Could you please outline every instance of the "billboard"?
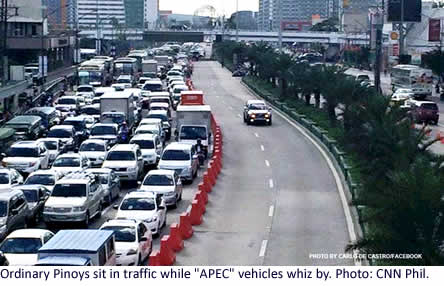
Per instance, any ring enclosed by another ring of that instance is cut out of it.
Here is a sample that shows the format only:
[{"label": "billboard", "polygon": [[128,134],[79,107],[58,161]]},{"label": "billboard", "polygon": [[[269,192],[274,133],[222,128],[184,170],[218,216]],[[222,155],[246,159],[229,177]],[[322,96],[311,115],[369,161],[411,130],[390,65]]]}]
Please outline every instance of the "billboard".
[{"label": "billboard", "polygon": [[421,0],[388,0],[387,7],[387,18],[388,22],[401,22],[402,6],[404,7],[403,12],[404,16],[403,18],[403,22],[421,22],[421,11],[422,9]]},{"label": "billboard", "polygon": [[440,41],[441,26],[441,22],[440,19],[429,19],[429,41],[432,42]]}]

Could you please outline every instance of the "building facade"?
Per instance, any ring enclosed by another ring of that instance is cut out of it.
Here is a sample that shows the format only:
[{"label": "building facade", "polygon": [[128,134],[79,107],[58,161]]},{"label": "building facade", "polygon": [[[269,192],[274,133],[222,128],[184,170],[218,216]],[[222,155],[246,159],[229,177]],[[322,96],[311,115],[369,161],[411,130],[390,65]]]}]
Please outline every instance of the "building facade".
[{"label": "building facade", "polygon": [[240,11],[233,13],[231,16],[231,18],[236,25],[237,22],[239,30],[240,29],[247,30],[256,30],[257,28],[256,20],[255,20],[253,11]]},{"label": "building facade", "polygon": [[258,29],[266,31],[275,30],[279,30],[279,6],[281,7],[280,11],[282,23],[293,23],[293,26],[298,26],[302,27],[311,21],[313,16],[317,18],[325,19],[338,16],[340,4],[339,2],[344,0],[259,0],[259,9],[257,23],[258,21]]},{"label": "building facade", "polygon": [[158,27],[159,25],[159,0],[145,0],[144,3],[144,18],[145,28],[150,29],[154,29]]}]

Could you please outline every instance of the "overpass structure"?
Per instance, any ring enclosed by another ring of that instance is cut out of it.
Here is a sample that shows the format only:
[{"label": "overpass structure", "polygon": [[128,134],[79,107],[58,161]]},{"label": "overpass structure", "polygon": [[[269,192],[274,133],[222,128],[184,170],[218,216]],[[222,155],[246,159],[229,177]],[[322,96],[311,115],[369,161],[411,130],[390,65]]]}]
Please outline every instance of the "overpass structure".
[{"label": "overpass structure", "polygon": [[[286,43],[313,43],[336,44],[344,44],[365,45],[369,44],[369,34],[350,34],[338,32],[323,32],[301,31],[284,31],[282,34],[282,41]],[[144,40],[156,42],[175,41],[187,42],[188,41],[197,41],[212,38],[210,39],[222,38],[225,40],[236,40],[236,30],[213,30],[191,31],[180,31],[164,30],[160,31],[156,31],[145,31],[143,36]],[[246,31],[240,30],[238,33],[238,37],[240,41],[251,42],[257,42],[261,41],[270,42],[278,42],[278,32],[252,31]]]}]

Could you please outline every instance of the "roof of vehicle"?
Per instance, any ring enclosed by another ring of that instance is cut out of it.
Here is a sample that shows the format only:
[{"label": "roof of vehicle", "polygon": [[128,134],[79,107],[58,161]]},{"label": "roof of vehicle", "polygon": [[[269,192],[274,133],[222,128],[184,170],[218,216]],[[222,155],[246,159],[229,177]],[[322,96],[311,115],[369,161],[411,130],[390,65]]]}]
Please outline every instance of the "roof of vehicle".
[{"label": "roof of vehicle", "polygon": [[50,130],[71,130],[69,131],[73,130],[74,127],[71,125],[58,125],[51,127]]},{"label": "roof of vehicle", "polygon": [[7,200],[14,196],[19,195],[17,194],[22,194],[23,196],[23,192],[20,190],[15,189],[11,189],[7,192],[0,192],[0,200]]},{"label": "roof of vehicle", "polygon": [[130,62],[132,63],[137,62],[137,59],[132,58],[128,57],[120,57],[122,58],[117,58],[114,62],[114,63],[125,62]]},{"label": "roof of vehicle", "polygon": [[84,141],[83,141],[81,145],[91,143],[93,143],[101,145],[106,145],[107,142],[105,140],[99,139],[88,139]]},{"label": "roof of vehicle", "polygon": [[105,222],[100,228],[101,229],[105,228],[103,227],[116,226],[127,226],[136,227],[140,222],[141,221],[130,219],[113,219]]},{"label": "roof of vehicle", "polygon": [[151,80],[147,80],[144,84],[144,85],[149,84],[162,84],[162,82],[158,80],[154,79],[149,79]]},{"label": "roof of vehicle", "polygon": [[135,192],[131,192],[126,195],[125,196],[123,200],[130,198],[153,198],[153,200],[156,196],[154,193],[150,192],[143,192],[133,191]]},{"label": "roof of vehicle", "polygon": [[114,91],[116,90],[112,87],[97,87],[95,90],[96,93],[101,92],[107,92]]},{"label": "roof of vehicle", "polygon": [[56,159],[61,158],[81,158],[85,157],[83,156],[79,153],[69,152],[71,153],[66,153],[58,155]]},{"label": "roof of vehicle", "polygon": [[154,114],[152,115],[157,114],[168,116],[167,111],[165,110],[150,110],[148,114],[148,116]]},{"label": "roof of vehicle", "polygon": [[154,169],[156,170],[150,170],[146,176],[151,175],[172,175],[172,176],[174,175],[176,171],[172,170],[158,169]]},{"label": "roof of vehicle", "polygon": [[132,79],[132,76],[130,75],[119,75],[117,79],[123,79],[121,78],[126,79]]},{"label": "roof of vehicle", "polygon": [[176,111],[202,111],[211,112],[211,107],[208,105],[185,105],[179,104],[176,109]]},{"label": "roof of vehicle", "polygon": [[152,102],[150,105],[150,107],[164,107],[168,108],[169,106],[169,104],[165,102]]},{"label": "roof of vehicle", "polygon": [[111,150],[108,152],[119,151],[133,151],[138,148],[138,145],[134,144],[118,144],[114,146],[113,146]]},{"label": "roof of vehicle", "polygon": [[58,184],[84,184],[90,182],[91,182],[96,179],[96,174],[84,170],[80,171],[74,172],[68,174],[55,183]]},{"label": "roof of vehicle", "polygon": [[61,256],[57,256],[55,255],[53,256],[47,256],[43,258],[39,259],[35,265],[47,265],[74,266],[81,266],[85,265],[91,260],[89,257],[71,256],[65,255]]},{"label": "roof of vehicle", "polygon": [[165,91],[161,91],[163,92],[150,92],[149,96],[150,98],[153,97],[165,97],[163,96],[169,97],[169,92]]},{"label": "roof of vehicle", "polygon": [[248,105],[253,104],[261,104],[266,105],[265,101],[261,100],[248,100],[247,103]]},{"label": "roof of vehicle", "polygon": [[77,88],[82,88],[86,87],[91,89],[94,90],[94,87],[91,85],[80,85],[76,88],[79,89]]},{"label": "roof of vehicle", "polygon": [[142,140],[153,141],[157,135],[155,134],[145,133],[147,134],[137,134],[132,137],[130,141],[130,143],[136,140]]},{"label": "roof of vehicle", "polygon": [[61,230],[50,240],[40,248],[38,252],[40,253],[44,252],[45,253],[80,253],[78,252],[94,253],[98,251],[103,244],[113,237],[113,231],[90,229],[83,230]]},{"label": "roof of vehicle", "polygon": [[107,174],[112,172],[112,170],[108,168],[89,168],[85,170],[88,172],[90,172],[96,174]]},{"label": "roof of vehicle", "polygon": [[139,130],[158,130],[158,126],[157,126],[153,124],[144,124],[146,125],[142,125],[137,128],[136,129],[136,133]]},{"label": "roof of vehicle", "polygon": [[77,116],[73,117],[67,117],[64,121],[64,122],[69,121],[84,121],[84,117],[80,116]]},{"label": "roof of vehicle", "polygon": [[[20,115],[18,116],[17,116],[8,121],[6,124],[15,124],[32,123],[41,120],[41,117],[32,115]],[[27,122],[24,122],[25,121]]]},{"label": "roof of vehicle", "polygon": [[57,171],[52,169],[48,169],[44,170],[39,170],[35,171],[30,174],[29,173],[28,179],[30,176],[37,175],[59,175],[61,174]]},{"label": "roof of vehicle", "polygon": [[187,143],[173,142],[167,146],[164,150],[191,150],[192,146],[192,144]]},{"label": "roof of vehicle", "polygon": [[35,107],[28,110],[25,114],[39,113],[39,112],[47,114],[49,114],[55,111],[57,109],[54,107],[48,107],[44,106],[46,107]]},{"label": "roof of vehicle", "polygon": [[61,139],[59,138],[47,137],[49,138],[43,138],[37,139],[37,142],[56,142],[60,143],[61,141]]},{"label": "roof of vehicle", "polygon": [[130,97],[133,95],[133,91],[126,89],[121,91],[108,92],[104,94],[99,98],[104,99],[116,99],[116,98],[120,99],[125,98],[125,99]]},{"label": "roof of vehicle", "polygon": [[[178,85],[174,86],[174,89],[184,89],[188,90],[189,89],[188,86],[184,85]],[[181,95],[182,93],[183,92],[185,91],[181,91]]]},{"label": "roof of vehicle", "polygon": [[46,233],[51,231],[44,229],[34,229],[28,228],[26,229],[20,229],[16,230],[9,234],[7,238],[40,238]]},{"label": "roof of vehicle", "polygon": [[83,110],[81,109],[92,108],[99,109],[100,111],[100,103],[94,103],[96,104],[91,104],[83,106],[79,109]]},{"label": "roof of vehicle", "polygon": [[34,141],[20,141],[11,145],[11,147],[16,147],[33,148],[37,148],[39,143],[40,142]]},{"label": "roof of vehicle", "polygon": [[143,125],[160,123],[162,122],[162,120],[158,118],[145,118],[140,121],[139,126]]},{"label": "roof of vehicle", "polygon": [[90,128],[101,127],[108,127],[106,126],[118,128],[118,124],[114,123],[96,123]]}]

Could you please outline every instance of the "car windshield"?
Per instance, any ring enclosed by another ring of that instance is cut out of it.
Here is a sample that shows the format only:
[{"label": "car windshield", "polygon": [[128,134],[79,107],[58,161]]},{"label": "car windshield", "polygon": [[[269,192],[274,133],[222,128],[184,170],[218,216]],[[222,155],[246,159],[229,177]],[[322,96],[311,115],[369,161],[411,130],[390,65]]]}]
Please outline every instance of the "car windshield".
[{"label": "car windshield", "polygon": [[124,200],[120,208],[122,210],[126,210],[130,211],[135,210],[133,211],[138,211],[143,210],[141,211],[147,210],[145,211],[155,210],[155,203],[153,199],[149,198],[129,198]]},{"label": "car windshield", "polygon": [[10,238],[6,240],[5,240],[0,247],[0,251],[4,253],[19,254],[35,254],[41,248],[42,244],[40,239],[38,238]]},{"label": "car windshield", "polygon": [[91,131],[91,135],[96,135],[94,136],[101,135],[116,135],[117,133],[117,129],[113,126],[94,126]]},{"label": "car windshield", "polygon": [[117,80],[117,83],[130,83],[132,82],[128,79],[124,78],[121,78]]},{"label": "car windshield", "polygon": [[167,116],[166,116],[162,114],[150,114],[146,117],[149,118],[155,118],[160,119],[164,122],[169,120],[168,119]]},{"label": "car windshield", "polygon": [[56,167],[80,167],[80,159],[76,157],[64,157],[60,158],[57,158],[54,162],[53,166]]},{"label": "car windshield", "polygon": [[56,197],[85,197],[86,195],[86,185],[84,184],[56,184],[52,192],[51,196]]},{"label": "car windshield", "polygon": [[207,138],[207,134],[206,129],[205,127],[187,126],[183,126],[180,133],[180,139],[185,140],[195,140],[199,139],[206,140]]},{"label": "car windshield", "polygon": [[95,152],[105,151],[105,146],[102,144],[95,143],[91,142],[85,142],[87,143],[82,143],[82,145],[80,147],[80,151],[97,151]]},{"label": "car windshield", "polygon": [[58,99],[57,104],[68,105],[76,105],[76,100],[73,98],[63,98],[63,97]]},{"label": "car windshield", "polygon": [[96,108],[90,107],[85,108],[81,109],[81,113],[89,115],[100,115],[100,110]]},{"label": "car windshield", "polygon": [[23,192],[27,201],[31,203],[39,201],[38,200],[38,196],[37,194],[38,190],[26,189],[22,189],[21,191]]},{"label": "car windshield", "polygon": [[27,178],[25,182],[25,184],[31,185],[34,184],[39,184],[49,186],[51,186],[55,184],[55,179],[53,175],[49,174],[35,174],[37,175],[32,175]]},{"label": "car windshield", "polygon": [[8,150],[7,155],[10,157],[38,157],[38,149],[36,148],[31,148],[17,147],[13,147]]},{"label": "car windshield", "polygon": [[174,186],[174,181],[171,175],[149,175],[145,180],[143,183],[143,185],[162,186]]},{"label": "car windshield", "polygon": [[78,87],[77,90],[77,92],[93,92],[93,89],[89,87]]},{"label": "car windshield", "polygon": [[9,175],[6,173],[0,173],[0,184],[9,184]]},{"label": "car windshield", "polygon": [[0,201],[0,217],[5,217],[7,215],[7,211],[8,207],[7,206],[7,202],[5,201]]},{"label": "car windshield", "polygon": [[131,144],[136,144],[142,149],[154,149],[154,142],[151,140],[133,140],[132,139]]},{"label": "car windshield", "polygon": [[84,129],[84,123],[83,121],[75,120],[65,120],[63,124],[66,125],[70,125],[74,127],[76,131],[80,131]]},{"label": "car windshield", "polygon": [[420,106],[423,108],[429,110],[438,110],[438,106],[434,103],[425,103]]},{"label": "car windshield", "polygon": [[265,110],[267,109],[266,105],[262,104],[252,104],[250,105],[249,106],[249,110]]},{"label": "car windshield", "polygon": [[74,135],[69,130],[63,129],[53,129],[55,130],[50,130],[47,137],[54,138],[70,138]]},{"label": "car windshield", "polygon": [[105,160],[114,161],[134,161],[135,159],[134,153],[130,151],[114,151],[109,153],[107,159]]},{"label": "car windshield", "polygon": [[187,151],[183,150],[167,150],[163,153],[162,158],[162,160],[173,161],[186,161],[190,160],[190,155]]},{"label": "car windshield", "polygon": [[155,134],[154,130],[140,129],[135,131],[136,135],[139,134]]},{"label": "car windshield", "polygon": [[57,150],[57,142],[55,141],[43,141],[43,142],[45,146],[48,150]]},{"label": "car windshield", "polygon": [[155,92],[158,91],[162,91],[162,84],[148,84],[148,83],[143,86],[143,90]]},{"label": "car windshield", "polygon": [[136,239],[136,234],[135,229],[134,227],[124,226],[108,226],[101,229],[108,230],[113,230],[115,235],[115,241],[118,242],[134,242]]}]

